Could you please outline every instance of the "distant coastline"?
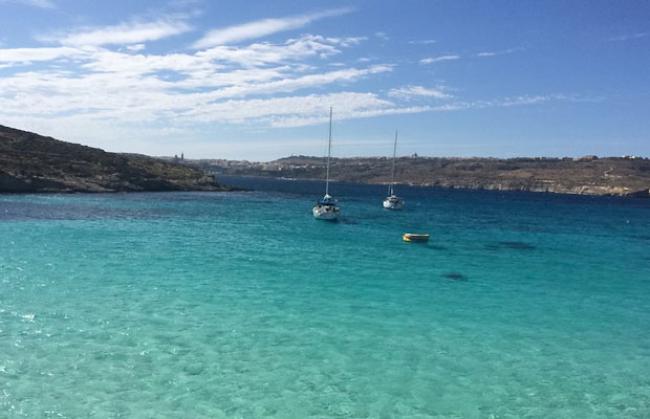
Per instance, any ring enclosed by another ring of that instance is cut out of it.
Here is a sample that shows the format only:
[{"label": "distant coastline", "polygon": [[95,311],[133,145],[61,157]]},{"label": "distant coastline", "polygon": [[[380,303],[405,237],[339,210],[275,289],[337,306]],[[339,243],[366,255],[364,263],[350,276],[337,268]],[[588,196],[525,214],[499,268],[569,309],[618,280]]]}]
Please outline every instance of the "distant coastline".
[{"label": "distant coastline", "polygon": [[[650,159],[631,156],[599,158],[595,156],[587,156],[580,158],[515,158],[509,159],[487,158],[453,158],[412,156],[398,158],[397,163],[397,182],[414,186],[430,186],[455,189],[468,189],[540,192],[581,195],[636,197],[650,198]],[[255,176],[307,180],[323,179],[325,166],[323,158],[308,156],[293,156],[269,162],[258,162],[223,160],[188,160],[184,163],[216,175]],[[332,160],[332,179],[339,181],[373,184],[386,184],[390,182],[390,160],[382,157],[360,157],[356,158],[337,158]]]},{"label": "distant coastline", "polygon": [[[321,180],[325,174],[325,162],[322,157],[292,156],[268,162],[256,162],[215,159],[192,160],[106,152],[100,149],[65,142],[37,134],[0,125],[0,193],[142,192],[153,191],[225,191],[233,189],[217,182],[218,175],[255,176],[302,180]],[[411,156],[398,158],[396,164],[397,183],[415,186],[428,186],[456,189],[543,192],[564,194],[650,198],[650,159],[632,156],[599,158],[593,155],[580,158],[455,158]],[[332,180],[371,184],[386,184],[390,182],[390,160],[384,157],[332,158]]]}]

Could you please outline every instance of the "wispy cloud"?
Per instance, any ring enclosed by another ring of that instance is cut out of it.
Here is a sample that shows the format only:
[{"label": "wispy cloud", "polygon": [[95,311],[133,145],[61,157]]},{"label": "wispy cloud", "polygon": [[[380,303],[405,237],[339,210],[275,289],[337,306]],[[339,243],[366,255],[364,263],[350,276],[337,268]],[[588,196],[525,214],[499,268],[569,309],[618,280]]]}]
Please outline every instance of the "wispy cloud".
[{"label": "wispy cloud", "polygon": [[55,3],[51,0],[0,0],[0,3],[9,3],[22,4],[28,6],[46,9],[52,9],[56,7]]},{"label": "wispy cloud", "polygon": [[[432,109],[427,106],[418,106],[408,107],[392,104],[388,106],[371,107],[361,108],[340,112],[337,106],[337,121],[343,120],[369,118],[388,115],[423,113]],[[322,112],[314,116],[302,115],[283,118],[276,118],[272,121],[271,126],[277,128],[289,128],[321,124],[327,121],[325,114]]]},{"label": "wispy cloud", "polygon": [[[489,108],[503,108],[535,105],[555,101],[573,101],[572,97],[560,94],[529,96],[524,96],[467,102],[451,102],[439,105],[403,106],[381,98],[374,94],[369,93],[363,94],[346,92],[341,94],[313,97],[306,101],[301,100],[293,107],[294,111],[292,115],[286,117],[281,114],[275,114],[271,121],[271,127],[295,127],[318,124],[326,122],[327,118],[323,110],[323,103],[338,103],[345,104],[342,108],[337,104],[337,120],[375,117],[385,115],[408,114],[428,112],[448,112]],[[297,107],[306,112],[295,111]],[[306,105],[313,100],[313,106]]]},{"label": "wispy cloud", "polygon": [[609,38],[608,41],[624,41],[643,38],[650,36],[650,32],[638,32],[638,33],[622,35],[614,37]]},{"label": "wispy cloud", "polygon": [[161,19],[149,22],[137,21],[121,23],[116,25],[81,29],[76,31],[58,35],[42,36],[40,39],[44,41],[55,42],[63,45],[72,46],[91,46],[136,44],[145,42],[158,40],[190,31],[192,28],[188,23],[181,19],[166,19]]},{"label": "wispy cloud", "polygon": [[408,42],[409,44],[416,45],[431,45],[437,43],[437,41],[432,39],[427,39],[425,40],[412,40]]},{"label": "wispy cloud", "polygon": [[85,54],[85,52],[77,48],[65,47],[43,47],[41,48],[20,48],[0,49],[0,63],[6,63],[15,64],[28,63],[42,61],[51,61],[66,57],[71,57]]},{"label": "wispy cloud", "polygon": [[145,49],[146,48],[145,44],[135,44],[133,45],[129,45],[126,47],[128,51],[135,52],[141,51]]},{"label": "wispy cloud", "polygon": [[403,87],[391,89],[388,93],[389,97],[404,99],[408,100],[415,97],[424,97],[429,98],[444,99],[451,98],[451,95],[445,92],[443,88],[439,87],[433,88],[429,88],[421,86],[413,85],[409,85]]},{"label": "wispy cloud", "polygon": [[277,33],[301,28],[317,20],[329,17],[337,16],[349,13],[354,10],[350,8],[339,8],[319,12],[285,17],[281,18],[271,18],[258,20],[214,30],[210,31],[194,43],[194,48],[199,49],[228,44],[236,43],[241,41],[255,39]]},{"label": "wispy cloud", "polygon": [[192,121],[241,123],[245,121],[255,123],[263,123],[275,127],[301,126],[317,124],[325,121],[327,117],[326,108],[333,104],[336,106],[337,120],[343,119],[347,115],[364,111],[394,108],[394,104],[372,93],[344,92],[258,99],[231,100],[208,104],[204,107],[194,108],[179,117],[188,118]]},{"label": "wispy cloud", "polygon": [[478,57],[493,57],[495,56],[511,54],[515,52],[522,51],[525,49],[521,47],[516,47],[518,48],[512,48],[503,50],[491,51],[486,51],[480,52],[475,55]]},{"label": "wispy cloud", "polygon": [[562,94],[548,94],[546,95],[525,95],[487,100],[463,101],[450,102],[430,108],[431,111],[456,111],[474,109],[497,108],[504,108],[537,105],[549,102],[559,101],[566,102],[579,102],[584,100],[573,96]]},{"label": "wispy cloud", "polygon": [[441,55],[443,56],[425,58],[420,60],[420,64],[429,64],[446,61],[450,61],[457,60],[461,58],[459,55]]},{"label": "wispy cloud", "polygon": [[295,39],[290,39],[281,44],[257,43],[242,47],[234,46],[218,46],[197,52],[197,56],[240,64],[248,67],[274,63],[279,63],[312,57],[327,58],[339,54],[342,48],[348,48],[356,45],[363,41],[363,38],[354,37],[348,38],[333,38],[307,34]]},{"label": "wispy cloud", "polygon": [[332,83],[350,82],[369,75],[387,72],[391,71],[392,67],[383,65],[378,65],[363,69],[351,68],[316,74],[312,74],[294,78],[290,78],[264,83],[241,84],[223,89],[219,92],[215,92],[213,96],[216,98],[224,98],[265,94],[285,93],[312,87],[321,88]]}]

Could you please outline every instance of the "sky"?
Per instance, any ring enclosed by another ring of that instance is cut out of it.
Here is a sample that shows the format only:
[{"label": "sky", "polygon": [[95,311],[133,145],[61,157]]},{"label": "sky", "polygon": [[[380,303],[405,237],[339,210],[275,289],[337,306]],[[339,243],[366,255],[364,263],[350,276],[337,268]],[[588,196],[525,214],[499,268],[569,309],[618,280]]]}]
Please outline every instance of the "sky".
[{"label": "sky", "polygon": [[333,156],[390,156],[395,129],[399,131],[398,155],[515,157],[519,156],[650,155],[650,2],[643,0],[515,0],[467,1],[462,0],[252,1],[172,0],[168,1],[0,0],[0,124],[118,152],[133,152],[159,156],[185,153],[185,157],[269,160],[290,155],[323,155],[326,150],[329,106],[333,107]]}]

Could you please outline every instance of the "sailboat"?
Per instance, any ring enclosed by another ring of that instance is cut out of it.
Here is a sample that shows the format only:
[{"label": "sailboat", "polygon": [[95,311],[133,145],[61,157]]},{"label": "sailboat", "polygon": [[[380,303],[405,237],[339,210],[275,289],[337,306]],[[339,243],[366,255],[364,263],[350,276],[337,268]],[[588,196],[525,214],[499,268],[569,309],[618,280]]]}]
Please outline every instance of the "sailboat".
[{"label": "sailboat", "polygon": [[332,109],[330,106],[329,123],[329,129],[328,150],[326,170],[326,177],[325,194],[323,198],[319,200],[313,208],[312,211],[314,218],[322,220],[335,221],[337,220],[340,214],[340,209],[337,205],[337,201],[329,194],[329,182],[330,164],[331,154],[332,132]]},{"label": "sailboat", "polygon": [[393,155],[392,168],[391,182],[389,186],[389,196],[384,199],[383,204],[383,208],[391,210],[399,210],[403,208],[406,202],[401,198],[395,195],[395,179],[396,157],[396,149],[398,134],[396,130],[395,134]]}]

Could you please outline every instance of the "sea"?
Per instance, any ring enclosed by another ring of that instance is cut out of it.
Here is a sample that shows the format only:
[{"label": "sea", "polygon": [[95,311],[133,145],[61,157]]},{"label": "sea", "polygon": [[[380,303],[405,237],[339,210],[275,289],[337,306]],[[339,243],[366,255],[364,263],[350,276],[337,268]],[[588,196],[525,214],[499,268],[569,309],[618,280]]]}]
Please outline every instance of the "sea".
[{"label": "sea", "polygon": [[[329,185],[343,212],[337,223],[313,220],[310,207],[325,192],[323,182],[222,176],[221,181],[243,189],[234,192],[0,195],[0,418],[650,418],[650,200],[507,192],[452,190],[399,186],[396,191],[408,202],[405,210],[393,213],[382,208],[386,187],[338,183]],[[403,232],[430,233],[430,242],[422,244],[402,242]]]}]

